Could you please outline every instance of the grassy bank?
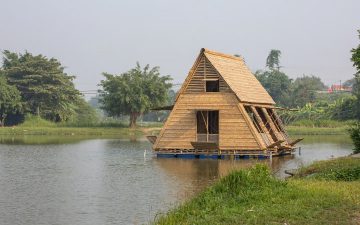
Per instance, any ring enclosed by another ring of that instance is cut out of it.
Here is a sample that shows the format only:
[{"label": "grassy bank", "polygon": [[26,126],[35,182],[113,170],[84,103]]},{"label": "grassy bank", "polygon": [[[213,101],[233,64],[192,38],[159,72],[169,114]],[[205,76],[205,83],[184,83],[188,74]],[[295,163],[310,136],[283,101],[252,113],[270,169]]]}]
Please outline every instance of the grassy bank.
[{"label": "grassy bank", "polygon": [[[303,176],[282,181],[272,177],[268,169],[264,166],[257,165],[257,166],[248,170],[236,171],[223,178],[215,184],[204,191],[196,197],[164,215],[157,218],[155,224],[360,224],[360,183],[359,178],[355,179],[351,182],[345,181],[348,179],[334,179],[330,176],[326,178],[313,176],[312,180]],[[349,159],[349,161],[341,159],[337,164],[335,160],[323,163],[322,161],[320,166],[314,166],[320,170],[316,170],[318,174],[321,170],[325,173],[340,165],[346,165],[348,169],[353,168],[357,168],[360,163],[360,159]],[[302,169],[308,176],[312,166]]]},{"label": "grassy bank", "polygon": [[[0,128],[0,135],[83,135],[96,136],[107,135],[128,136],[150,134],[157,134],[163,125],[163,123],[157,122],[150,122],[138,123],[139,126],[135,129],[128,129],[128,122],[122,121],[112,120],[89,124],[63,123],[56,123],[45,120],[38,117],[29,115],[25,119],[24,123],[17,126]],[[290,135],[329,135],[348,134],[347,130],[352,121],[340,122],[342,121],[324,120],[315,121],[305,120],[301,120],[288,125],[286,128]]]},{"label": "grassy bank", "polygon": [[[119,127],[110,126],[108,127],[104,126],[83,127],[55,126],[22,126],[6,127],[0,128],[0,135],[131,135],[135,134],[139,135],[146,134],[157,134],[162,127],[158,125],[140,125],[134,129],[130,129],[126,127]],[[330,135],[347,134],[347,127],[330,128],[308,127],[288,126],[286,129],[290,135]]]},{"label": "grassy bank", "polygon": [[321,180],[349,181],[360,181],[360,158],[344,157],[343,158],[339,158],[335,160],[320,161],[316,162],[311,165],[306,167],[300,168],[294,178],[303,178]]},{"label": "grassy bank", "polygon": [[348,130],[350,125],[351,125],[355,122],[353,121],[346,121],[324,120],[314,120],[316,121],[308,120],[299,120],[288,125],[286,128],[290,135],[329,135],[348,134],[347,130]]},{"label": "grassy bank", "polygon": [[162,124],[160,123],[139,123],[139,127],[132,129],[128,128],[126,124],[122,121],[114,122],[113,121],[94,124],[82,125],[73,124],[65,123],[56,123],[45,120],[35,116],[31,116],[26,118],[25,122],[17,126],[9,127],[0,127],[0,135],[48,135],[55,136],[53,135],[68,136],[112,136],[117,137],[138,136],[155,133],[161,128]]},{"label": "grassy bank", "polygon": [[42,127],[6,127],[4,128],[0,128],[0,135],[61,135],[65,136],[74,135],[95,135],[99,136],[103,135],[116,136],[123,136],[140,135],[145,134],[144,129],[140,128],[132,129],[127,128],[99,127]]},{"label": "grassy bank", "polygon": [[347,126],[335,127],[312,127],[298,126],[294,126],[290,125],[286,127],[286,129],[290,135],[335,135],[348,134],[347,130],[348,128]]}]

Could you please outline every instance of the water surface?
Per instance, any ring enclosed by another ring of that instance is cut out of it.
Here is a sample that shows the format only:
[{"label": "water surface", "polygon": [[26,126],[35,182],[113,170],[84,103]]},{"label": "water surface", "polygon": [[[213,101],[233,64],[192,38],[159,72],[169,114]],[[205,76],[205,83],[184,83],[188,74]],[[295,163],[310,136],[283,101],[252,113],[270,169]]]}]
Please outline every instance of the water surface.
[{"label": "water surface", "polygon": [[[31,224],[67,224],[71,225],[84,224],[137,224],[150,223],[159,212],[164,212],[210,184],[233,169],[239,169],[248,167],[257,163],[263,163],[269,165],[277,176],[284,177],[284,169],[289,169],[310,163],[315,160],[326,159],[347,155],[351,152],[352,145],[350,139],[346,136],[308,136],[300,145],[302,151],[297,151],[295,155],[278,158],[271,160],[232,160],[157,158],[150,151],[150,144],[145,140],[132,140],[100,139],[84,140],[74,137],[51,138],[34,136],[18,137],[1,136],[0,142],[0,224],[4,225]],[[148,153],[143,155],[146,148]]]}]

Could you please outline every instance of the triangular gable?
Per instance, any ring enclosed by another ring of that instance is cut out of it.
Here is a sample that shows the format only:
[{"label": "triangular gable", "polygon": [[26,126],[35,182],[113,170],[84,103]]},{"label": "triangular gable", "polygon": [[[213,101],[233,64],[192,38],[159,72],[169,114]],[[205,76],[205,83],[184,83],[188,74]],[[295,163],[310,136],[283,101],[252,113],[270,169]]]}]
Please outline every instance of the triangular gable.
[{"label": "triangular gable", "polygon": [[[203,73],[201,63],[208,62],[213,70],[217,72],[218,75],[223,82],[219,83],[229,88],[236,94],[240,101],[250,103],[270,104],[274,105],[275,103],[272,98],[263,87],[261,84],[251,72],[241,58],[212,51],[204,49],[202,49],[194,64],[189,72],[187,77],[176,97],[176,101],[180,94],[185,92],[189,86],[195,90],[201,79],[199,76]],[[197,92],[203,92],[203,89],[198,89]]]},{"label": "triangular gable", "polygon": [[219,80],[219,86],[220,92],[232,92],[230,88],[226,83],[219,73],[215,69],[206,57],[203,55],[200,59],[200,60],[196,68],[191,76],[185,90],[183,91],[186,93],[201,93],[205,92],[205,80],[214,79]]},{"label": "triangular gable", "polygon": [[212,75],[218,77],[220,84],[220,89],[224,92],[232,92],[231,88],[230,87],[221,75],[214,67],[211,63],[206,57],[204,53],[204,49],[202,49],[195,62],[189,72],[183,84],[178,92],[176,96],[175,101],[176,102],[181,94],[186,92],[186,90],[190,88],[194,92],[204,92],[204,89],[198,88],[200,87],[196,88],[196,87],[202,84],[202,81],[205,77],[205,72],[209,77]]}]

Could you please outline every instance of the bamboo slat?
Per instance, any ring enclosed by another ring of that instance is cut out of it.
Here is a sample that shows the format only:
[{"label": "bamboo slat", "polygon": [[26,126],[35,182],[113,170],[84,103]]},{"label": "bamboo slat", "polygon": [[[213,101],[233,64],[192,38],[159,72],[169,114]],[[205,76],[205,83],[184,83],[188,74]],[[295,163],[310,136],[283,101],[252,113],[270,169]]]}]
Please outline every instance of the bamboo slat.
[{"label": "bamboo slat", "polygon": [[[264,150],[268,146],[277,146],[282,148],[286,148],[288,141],[288,137],[284,128],[280,120],[273,109],[275,104],[273,100],[250,71],[241,58],[202,49],[190,71],[184,83],[176,97],[175,104],[165,124],[153,146],[154,149],[160,151],[194,151],[194,146],[190,143],[199,143],[198,139],[196,115],[196,111],[210,111],[214,110],[219,111],[219,132],[214,141],[218,142],[219,150],[239,151],[260,150]],[[219,92],[206,92],[206,81],[215,81],[219,80]],[[258,123],[257,128],[245,109],[243,103],[248,104]],[[286,139],[286,145],[280,144],[280,140]],[[255,108],[255,106],[259,108],[259,112]]]},{"label": "bamboo slat", "polygon": [[267,138],[271,143],[275,142],[271,136],[268,130],[262,120],[260,116],[254,106],[250,106],[251,109],[254,114],[255,117],[259,124],[263,134],[264,133],[265,133],[267,137]]},{"label": "bamboo slat", "polygon": [[283,137],[277,129],[274,123],[272,118],[269,115],[266,109],[265,108],[261,108],[262,111],[266,118],[267,122],[269,125],[271,129],[274,133],[277,138],[277,140],[281,140],[285,141]]}]

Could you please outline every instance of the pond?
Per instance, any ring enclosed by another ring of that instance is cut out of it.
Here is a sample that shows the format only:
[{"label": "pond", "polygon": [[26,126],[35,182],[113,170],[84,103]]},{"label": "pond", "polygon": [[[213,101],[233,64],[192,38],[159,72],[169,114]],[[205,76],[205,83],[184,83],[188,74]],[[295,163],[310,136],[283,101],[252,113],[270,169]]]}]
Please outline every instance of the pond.
[{"label": "pond", "polygon": [[70,225],[95,224],[140,224],[149,223],[161,212],[165,212],[193,195],[233,169],[245,168],[258,163],[264,163],[269,165],[277,177],[284,177],[284,169],[292,169],[316,160],[325,159],[347,155],[351,153],[352,145],[348,136],[332,136],[305,136],[305,140],[300,144],[301,148],[292,156],[261,160],[250,159],[246,160],[183,159],[171,158],[156,158],[150,150],[150,145],[145,139],[135,140],[101,139],[80,139],[76,137],[40,137],[36,136],[16,137],[0,136],[0,224],[5,225],[25,224],[29,225],[54,224]]}]

